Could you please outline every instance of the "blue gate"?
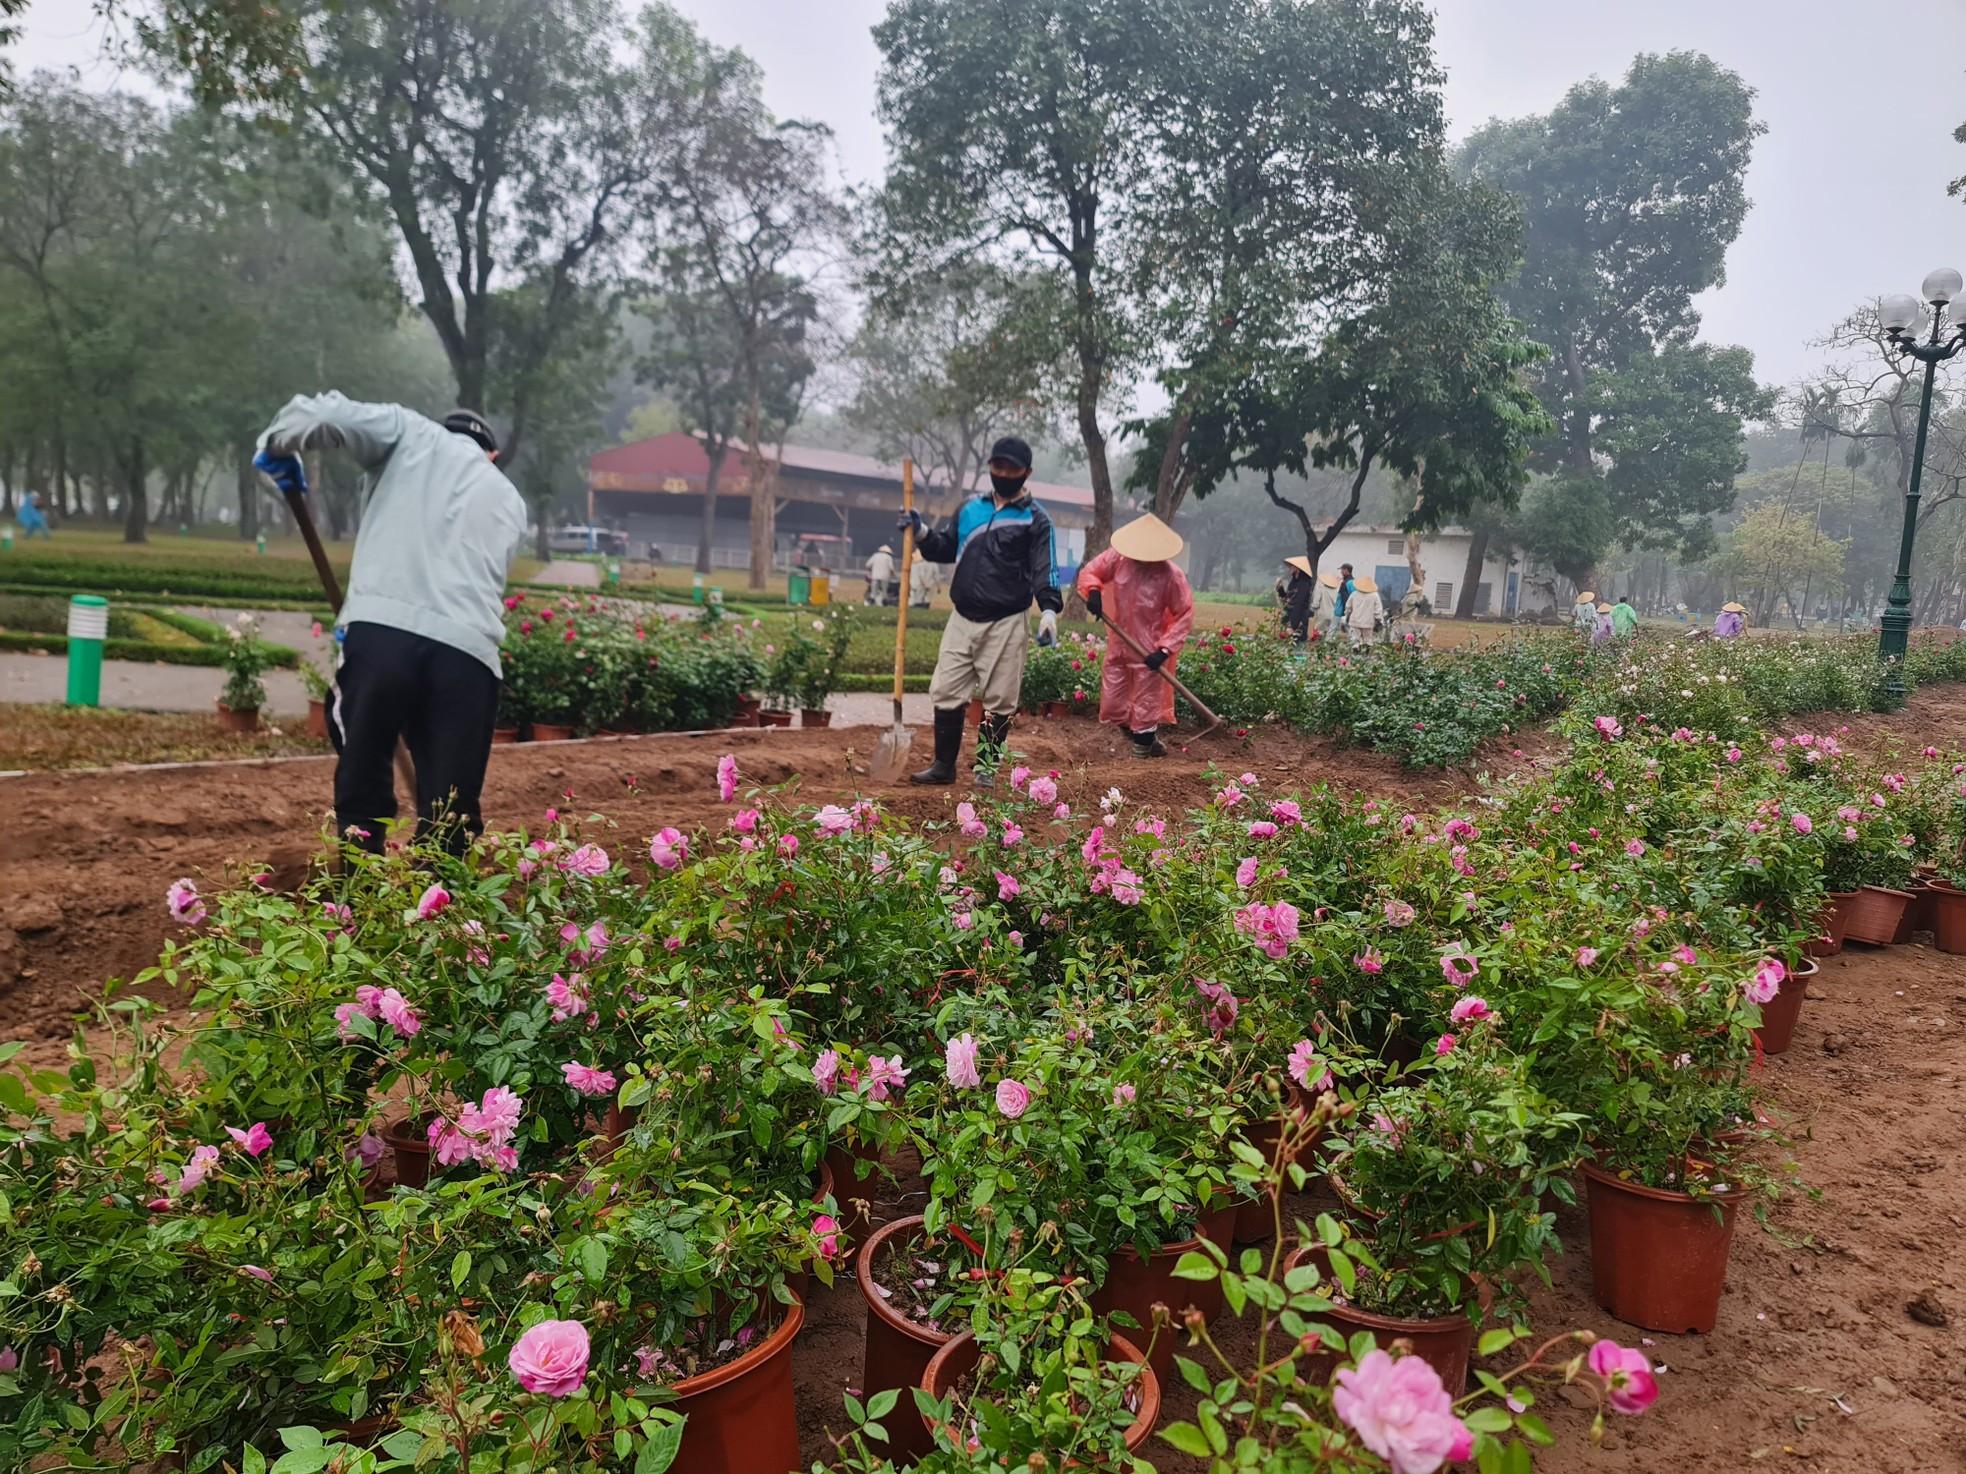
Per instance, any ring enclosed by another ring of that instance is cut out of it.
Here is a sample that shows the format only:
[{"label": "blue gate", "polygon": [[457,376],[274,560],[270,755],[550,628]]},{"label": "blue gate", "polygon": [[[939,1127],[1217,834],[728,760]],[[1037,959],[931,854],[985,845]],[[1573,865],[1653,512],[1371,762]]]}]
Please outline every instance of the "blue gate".
[{"label": "blue gate", "polygon": [[1375,565],[1373,576],[1378,586],[1381,597],[1389,613],[1395,609],[1411,587],[1411,567],[1403,563],[1396,565]]}]

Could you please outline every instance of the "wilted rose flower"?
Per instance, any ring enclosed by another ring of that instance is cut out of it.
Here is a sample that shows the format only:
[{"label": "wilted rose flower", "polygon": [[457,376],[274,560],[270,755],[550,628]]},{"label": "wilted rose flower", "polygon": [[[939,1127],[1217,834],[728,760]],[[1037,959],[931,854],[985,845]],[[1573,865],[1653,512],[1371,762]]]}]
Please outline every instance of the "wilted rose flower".
[{"label": "wilted rose flower", "polygon": [[174,881],[167,890],[167,905],[170,915],[184,925],[196,925],[203,921],[207,913],[192,880],[187,877]]},{"label": "wilted rose flower", "polygon": [[945,1073],[950,1084],[963,1089],[979,1088],[982,1082],[978,1066],[979,1046],[970,1034],[966,1032],[945,1045]]},{"label": "wilted rose flower", "polygon": [[726,754],[719,758],[716,767],[716,775],[720,801],[727,803],[733,801],[736,793],[738,777],[738,769],[733,755]]},{"label": "wilted rose flower", "polygon": [[685,862],[687,851],[687,841],[680,831],[666,825],[652,837],[649,848],[650,859],[660,868],[668,872],[677,869]]}]

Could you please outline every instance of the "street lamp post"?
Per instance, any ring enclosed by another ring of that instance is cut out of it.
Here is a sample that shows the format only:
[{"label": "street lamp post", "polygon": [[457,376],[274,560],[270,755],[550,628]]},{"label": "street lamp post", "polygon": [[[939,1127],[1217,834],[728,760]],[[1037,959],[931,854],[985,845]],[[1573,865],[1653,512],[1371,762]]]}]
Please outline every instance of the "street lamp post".
[{"label": "street lamp post", "polygon": [[[1880,323],[1891,346],[1926,365],[1917,431],[1906,496],[1898,564],[1881,622],[1880,657],[1889,662],[1883,691],[1891,707],[1902,705],[1905,695],[1903,668],[1911,625],[1910,571],[1916,533],[1922,474],[1937,366],[1966,348],[1966,297],[1962,297],[1962,275],[1956,270],[1944,268],[1931,272],[1921,285],[1922,300],[1903,293],[1885,297],[1879,304]],[[1930,305],[1930,333],[1922,343],[1918,336]],[[1952,337],[1942,340],[1942,329],[1950,323]]]}]

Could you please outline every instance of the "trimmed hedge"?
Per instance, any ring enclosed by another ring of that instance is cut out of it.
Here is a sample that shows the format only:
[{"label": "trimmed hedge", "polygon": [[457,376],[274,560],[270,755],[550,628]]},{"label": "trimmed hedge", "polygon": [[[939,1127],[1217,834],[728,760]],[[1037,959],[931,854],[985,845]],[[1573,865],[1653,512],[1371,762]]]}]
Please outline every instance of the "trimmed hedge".
[{"label": "trimmed hedge", "polygon": [[[172,645],[149,641],[109,639],[104,642],[106,658],[215,668],[222,664],[222,650],[212,643],[190,646]],[[0,630],[0,650],[65,654],[69,643],[66,635]],[[300,660],[299,653],[289,647],[266,644],[275,668],[296,668]]]}]

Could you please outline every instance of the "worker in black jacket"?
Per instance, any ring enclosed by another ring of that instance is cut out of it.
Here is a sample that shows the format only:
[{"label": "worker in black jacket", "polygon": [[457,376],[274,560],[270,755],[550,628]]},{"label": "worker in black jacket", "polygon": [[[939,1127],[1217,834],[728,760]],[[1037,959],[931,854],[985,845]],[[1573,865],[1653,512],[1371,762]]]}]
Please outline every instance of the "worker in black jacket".
[{"label": "worker in black jacket", "polygon": [[1054,540],[1051,520],[1024,487],[1032,466],[1031,448],[1022,439],[1007,436],[994,443],[988,465],[992,490],[964,502],[956,516],[933,529],[925,528],[919,513],[906,514],[899,525],[914,528],[917,549],[930,563],[954,563],[949,591],[955,608],[944,630],[929,693],[934,711],[935,756],[931,766],[910,776],[916,784],[949,784],[955,780],[965,709],[973,691],[982,692],[985,716],[977,747],[976,783],[990,787],[1019,700],[1028,639],[1027,612],[1034,598],[1041,610],[1039,644],[1054,644],[1062,597],[1056,585]]}]

